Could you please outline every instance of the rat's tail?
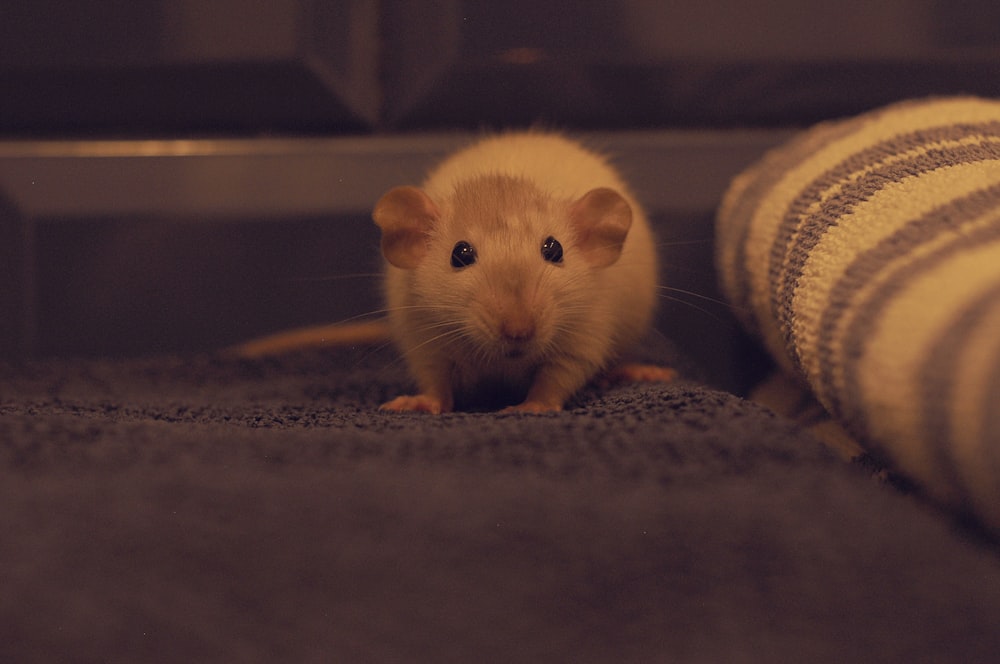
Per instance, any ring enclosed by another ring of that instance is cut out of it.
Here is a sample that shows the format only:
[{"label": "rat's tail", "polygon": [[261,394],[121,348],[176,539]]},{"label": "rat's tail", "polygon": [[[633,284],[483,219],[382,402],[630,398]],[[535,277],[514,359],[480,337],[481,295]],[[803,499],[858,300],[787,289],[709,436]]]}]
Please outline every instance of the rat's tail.
[{"label": "rat's tail", "polygon": [[278,355],[313,348],[376,344],[389,341],[389,328],[385,319],[365,322],[325,324],[292,329],[256,338],[228,348],[226,353],[236,357],[253,358]]}]

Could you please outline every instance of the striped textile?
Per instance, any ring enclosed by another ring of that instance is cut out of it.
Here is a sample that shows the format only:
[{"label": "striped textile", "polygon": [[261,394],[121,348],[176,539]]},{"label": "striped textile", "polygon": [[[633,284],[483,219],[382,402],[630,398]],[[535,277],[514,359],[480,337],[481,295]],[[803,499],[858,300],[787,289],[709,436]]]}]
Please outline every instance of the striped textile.
[{"label": "striped textile", "polygon": [[747,325],[787,370],[803,379],[825,409],[861,444],[939,498],[976,514],[991,527],[1000,531],[1000,102],[975,98],[944,98],[904,102],[848,120],[821,124],[771,152],[733,181],[720,207],[717,222],[717,263],[723,290]]}]

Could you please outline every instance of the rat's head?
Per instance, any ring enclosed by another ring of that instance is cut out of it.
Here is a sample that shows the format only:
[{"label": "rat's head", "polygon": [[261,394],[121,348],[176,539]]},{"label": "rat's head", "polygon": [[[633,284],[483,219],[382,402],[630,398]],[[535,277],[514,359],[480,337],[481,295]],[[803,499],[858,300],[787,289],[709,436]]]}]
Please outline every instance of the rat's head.
[{"label": "rat's head", "polygon": [[387,263],[407,273],[406,285],[412,290],[413,319],[459,354],[473,356],[480,362],[496,362],[508,358],[535,361],[554,351],[568,337],[585,333],[589,321],[597,314],[592,307],[594,289],[601,288],[600,272],[618,260],[632,220],[631,206],[618,192],[607,188],[595,188],[576,199],[557,200],[526,180],[505,176],[485,176],[461,182],[450,197],[435,202],[419,188],[401,187],[390,190],[377,203],[372,216],[382,231],[381,248]]}]

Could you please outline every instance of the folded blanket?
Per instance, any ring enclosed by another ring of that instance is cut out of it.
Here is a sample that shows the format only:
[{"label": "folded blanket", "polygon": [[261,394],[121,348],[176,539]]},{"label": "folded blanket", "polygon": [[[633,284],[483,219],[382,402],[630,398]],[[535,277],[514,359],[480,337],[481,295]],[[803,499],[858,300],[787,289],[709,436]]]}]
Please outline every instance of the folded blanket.
[{"label": "folded blanket", "polygon": [[974,98],[944,98],[905,102],[848,120],[821,124],[775,150],[734,180],[718,213],[718,263],[723,288],[750,329],[757,333],[784,368],[804,381],[831,415],[859,442],[914,479],[932,495],[973,513],[995,529],[1000,529],[1000,102]]}]

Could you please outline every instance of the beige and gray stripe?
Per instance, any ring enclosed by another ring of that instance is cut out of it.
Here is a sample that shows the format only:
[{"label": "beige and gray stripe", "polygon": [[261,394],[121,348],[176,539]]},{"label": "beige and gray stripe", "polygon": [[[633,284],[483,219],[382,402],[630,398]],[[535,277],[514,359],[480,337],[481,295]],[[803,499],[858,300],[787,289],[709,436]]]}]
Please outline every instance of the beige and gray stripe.
[{"label": "beige and gray stripe", "polygon": [[728,297],[786,370],[804,379],[820,402],[860,442],[923,485],[929,492],[975,513],[1000,530],[1000,147],[1000,102],[974,98],[947,98],[906,102],[848,120],[818,126],[772,152],[734,180],[719,210],[717,229],[719,278]]}]

